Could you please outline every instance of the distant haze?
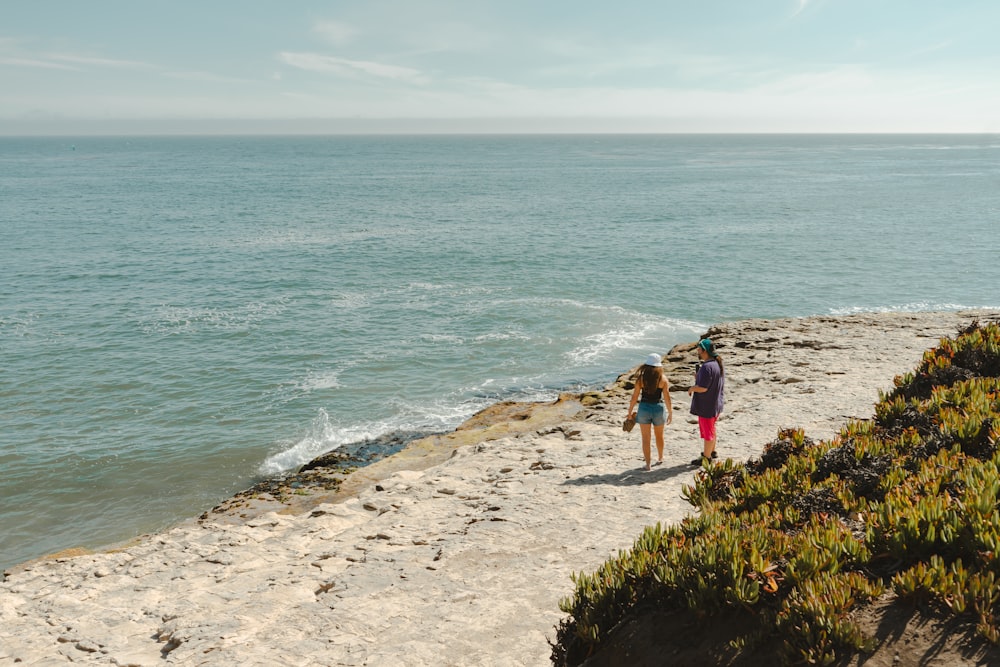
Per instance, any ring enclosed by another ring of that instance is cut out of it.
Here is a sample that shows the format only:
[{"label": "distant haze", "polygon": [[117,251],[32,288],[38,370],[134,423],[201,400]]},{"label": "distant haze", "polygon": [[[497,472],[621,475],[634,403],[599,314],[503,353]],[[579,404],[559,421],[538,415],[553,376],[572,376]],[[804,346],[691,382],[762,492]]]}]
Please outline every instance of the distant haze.
[{"label": "distant haze", "polygon": [[993,31],[1000,22],[1000,3],[978,0],[956,2],[831,0],[584,2],[347,0],[338,2],[157,2],[52,0],[44,3],[10,2],[0,9],[0,134],[654,133],[1000,133],[1000,50]]}]

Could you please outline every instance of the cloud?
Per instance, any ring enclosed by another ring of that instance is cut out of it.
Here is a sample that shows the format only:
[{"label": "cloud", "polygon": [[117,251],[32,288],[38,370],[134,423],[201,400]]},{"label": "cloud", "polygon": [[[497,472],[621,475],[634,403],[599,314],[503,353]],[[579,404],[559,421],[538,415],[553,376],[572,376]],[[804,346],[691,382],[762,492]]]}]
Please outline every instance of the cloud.
[{"label": "cloud", "polygon": [[61,62],[66,62],[79,65],[131,69],[141,69],[153,67],[151,64],[135,61],[130,61],[77,55],[71,54],[52,54],[47,57],[53,60]]},{"label": "cloud", "polygon": [[812,71],[782,76],[777,72],[772,72],[773,76],[766,76],[767,82],[752,89],[754,92],[772,95],[780,95],[840,92],[845,94],[861,91],[871,92],[877,90],[879,86],[875,76],[868,68],[860,65],[839,65],[823,70]]},{"label": "cloud", "polygon": [[207,72],[195,71],[166,71],[161,74],[166,77],[180,80],[206,82],[221,83],[251,83],[254,81],[247,79],[218,75]]},{"label": "cloud", "polygon": [[946,40],[917,49],[905,55],[908,57],[913,57],[948,49],[952,46],[952,40]]},{"label": "cloud", "polygon": [[0,60],[0,65],[4,65],[20,67],[31,67],[38,68],[55,69],[67,71],[80,71],[80,68],[45,60],[41,60],[30,58],[12,57],[2,57]]},{"label": "cloud", "polygon": [[313,27],[313,31],[319,34],[329,41],[338,45],[346,43],[350,41],[359,33],[358,29],[349,24],[335,21],[319,21]]},{"label": "cloud", "polygon": [[428,78],[418,70],[406,67],[366,61],[359,61],[311,53],[282,52],[277,55],[281,61],[291,66],[308,71],[336,74],[353,78],[366,77],[372,77],[421,84],[428,82]]},{"label": "cloud", "polygon": [[[155,66],[143,62],[122,60],[62,53],[45,53],[26,56],[19,54],[0,58],[0,64],[15,66],[54,69],[70,71],[81,71],[89,67],[102,67],[120,69],[147,69]],[[15,44],[14,40],[6,39],[0,41],[0,47],[9,47]]]},{"label": "cloud", "polygon": [[808,10],[810,13],[814,13],[820,10],[823,5],[826,4],[827,0],[795,0],[795,8],[792,14],[792,18],[799,16]]}]

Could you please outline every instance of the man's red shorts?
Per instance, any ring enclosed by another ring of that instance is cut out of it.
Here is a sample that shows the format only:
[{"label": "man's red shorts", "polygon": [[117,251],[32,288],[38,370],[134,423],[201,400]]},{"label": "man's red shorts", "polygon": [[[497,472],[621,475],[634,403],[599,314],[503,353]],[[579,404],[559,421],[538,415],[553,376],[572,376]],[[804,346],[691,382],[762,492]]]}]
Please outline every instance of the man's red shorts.
[{"label": "man's red shorts", "polygon": [[698,419],[700,435],[703,440],[714,441],[716,438],[716,423],[717,417],[708,418],[700,417],[699,415]]}]

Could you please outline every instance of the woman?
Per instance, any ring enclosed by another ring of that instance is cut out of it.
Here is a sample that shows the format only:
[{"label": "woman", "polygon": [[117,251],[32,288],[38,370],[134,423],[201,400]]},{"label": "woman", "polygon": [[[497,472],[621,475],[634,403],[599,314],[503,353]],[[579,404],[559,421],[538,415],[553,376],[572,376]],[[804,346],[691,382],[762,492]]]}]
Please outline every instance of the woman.
[{"label": "woman", "polygon": [[703,440],[703,454],[690,463],[698,467],[716,457],[716,422],[724,407],[724,370],[722,360],[717,353],[711,340],[702,338],[696,348],[700,361],[695,380],[695,385],[688,389],[688,393],[692,398],[690,412],[698,417],[700,435]]},{"label": "woman", "polygon": [[[640,429],[646,470],[651,470],[651,428],[655,434],[658,457],[657,464],[663,463],[664,437],[664,425],[672,422],[672,406],[669,394],[669,383],[662,369],[662,357],[654,353],[649,355],[634,376],[635,387],[631,399],[627,414],[634,417]],[[634,410],[638,400],[638,411]],[[664,402],[666,409],[665,415]]]}]

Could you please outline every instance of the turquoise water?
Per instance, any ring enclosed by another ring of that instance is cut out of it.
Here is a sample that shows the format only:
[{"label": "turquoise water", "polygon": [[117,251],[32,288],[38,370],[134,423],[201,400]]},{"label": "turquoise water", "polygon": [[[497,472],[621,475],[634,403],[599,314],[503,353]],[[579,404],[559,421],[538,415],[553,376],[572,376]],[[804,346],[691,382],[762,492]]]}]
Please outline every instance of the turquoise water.
[{"label": "turquoise water", "polygon": [[668,136],[392,137],[277,138],[0,138],[0,352],[4,364],[0,382],[0,567],[71,546],[110,544],[199,513],[265,476],[279,474],[335,447],[383,436],[443,431],[499,399],[549,399],[563,389],[603,384],[650,352],[693,338],[713,322],[734,318],[998,306],[997,224],[1000,219],[1000,136]]}]

